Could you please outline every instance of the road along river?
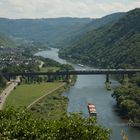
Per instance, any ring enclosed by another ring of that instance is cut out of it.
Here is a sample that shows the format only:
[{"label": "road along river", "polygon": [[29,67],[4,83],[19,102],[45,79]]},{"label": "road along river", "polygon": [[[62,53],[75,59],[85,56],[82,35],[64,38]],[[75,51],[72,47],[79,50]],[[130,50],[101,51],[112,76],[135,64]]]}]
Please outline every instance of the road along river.
[{"label": "road along river", "polygon": [[[77,77],[77,81],[73,87],[71,87],[69,91],[64,93],[69,99],[68,110],[66,111],[71,112],[78,112],[82,111],[85,117],[89,116],[87,106],[88,102],[91,102],[95,104],[97,112],[97,119],[98,123],[104,126],[112,129],[112,131],[111,140],[122,140],[122,130],[125,132],[129,139],[130,140],[139,140],[140,138],[140,130],[134,128],[128,127],[127,122],[126,120],[119,118],[121,117],[115,112],[114,107],[116,103],[115,101],[111,96],[112,91],[107,91],[104,84],[105,80],[105,75],[80,75]],[[57,61],[61,63],[67,63],[66,61],[58,57],[58,49],[52,48],[51,50],[47,51],[40,52],[34,55],[41,56],[42,56],[46,58],[50,58]],[[119,84],[116,80],[115,80],[111,79],[112,85],[113,88],[120,85]],[[90,67],[80,67],[77,65],[72,65],[77,69],[90,69]]]}]

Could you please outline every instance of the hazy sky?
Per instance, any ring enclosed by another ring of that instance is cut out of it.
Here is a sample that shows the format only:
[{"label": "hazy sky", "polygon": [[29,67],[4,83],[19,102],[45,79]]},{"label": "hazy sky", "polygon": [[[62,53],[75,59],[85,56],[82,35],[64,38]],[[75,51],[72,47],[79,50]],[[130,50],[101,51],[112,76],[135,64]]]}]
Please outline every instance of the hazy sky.
[{"label": "hazy sky", "polygon": [[0,0],[0,17],[15,18],[47,18],[52,17],[50,18],[57,17],[90,17],[95,18],[103,16],[111,13],[118,12],[127,11],[136,8],[140,7],[140,0]]}]

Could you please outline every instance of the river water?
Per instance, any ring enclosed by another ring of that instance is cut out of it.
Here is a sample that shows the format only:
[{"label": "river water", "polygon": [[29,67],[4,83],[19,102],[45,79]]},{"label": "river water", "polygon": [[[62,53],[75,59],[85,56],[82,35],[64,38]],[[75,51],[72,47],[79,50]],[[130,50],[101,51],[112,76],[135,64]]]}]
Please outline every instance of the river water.
[{"label": "river water", "polygon": [[[68,107],[67,111],[70,112],[78,112],[82,111],[85,117],[89,116],[87,106],[88,102],[91,102],[95,104],[97,112],[97,119],[98,123],[108,128],[111,128],[112,130],[111,140],[122,140],[122,129],[128,137],[129,140],[140,140],[140,132],[138,129],[132,128],[127,126],[127,121],[123,119],[120,118],[120,117],[114,109],[116,102],[111,96],[112,91],[107,91],[104,84],[105,80],[105,75],[79,75],[76,82],[74,86],[70,88],[70,90],[65,93],[64,93],[69,99]],[[47,51],[43,51],[36,54],[38,56],[42,56],[46,58],[50,58],[57,61],[61,63],[67,63],[66,61],[58,57],[58,49],[52,48],[51,50]],[[115,80],[111,79],[112,84],[112,88],[114,88],[120,84]],[[77,69],[92,69],[89,67],[79,67],[78,65],[74,64],[72,65]]]}]

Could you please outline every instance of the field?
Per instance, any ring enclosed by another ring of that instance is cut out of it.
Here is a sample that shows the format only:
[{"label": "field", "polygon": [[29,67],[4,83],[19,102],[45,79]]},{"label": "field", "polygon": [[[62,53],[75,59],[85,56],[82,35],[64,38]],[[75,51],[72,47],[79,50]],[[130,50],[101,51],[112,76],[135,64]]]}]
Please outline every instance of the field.
[{"label": "field", "polygon": [[58,119],[65,115],[67,115],[67,111],[68,99],[67,97],[62,96],[62,93],[69,87],[65,86],[63,87],[62,87],[56,91],[48,95],[44,98],[35,104],[30,108],[33,113],[35,117],[40,117],[38,118],[43,117],[49,119]]},{"label": "field", "polygon": [[59,70],[59,67],[42,67],[40,71],[41,72],[56,71]]},{"label": "field", "polygon": [[5,108],[7,106],[12,106],[16,107],[23,106],[27,107],[29,105],[34,101],[40,97],[46,94],[50,91],[56,88],[62,84],[63,83],[57,82],[53,83],[49,83],[33,84],[24,84],[19,86],[13,91],[12,92],[7,99],[5,104]]}]

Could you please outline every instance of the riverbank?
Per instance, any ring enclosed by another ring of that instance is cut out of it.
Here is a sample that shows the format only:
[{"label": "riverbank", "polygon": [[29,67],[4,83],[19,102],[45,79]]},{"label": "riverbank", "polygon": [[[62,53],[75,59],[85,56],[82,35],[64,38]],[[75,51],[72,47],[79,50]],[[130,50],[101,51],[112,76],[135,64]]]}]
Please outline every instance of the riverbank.
[{"label": "riverbank", "polygon": [[29,110],[32,112],[35,117],[40,118],[48,118],[46,119],[51,120],[58,119],[67,114],[68,98],[63,96],[62,93],[63,95],[63,93],[67,88],[66,84],[62,86],[54,91],[53,91],[49,94],[48,94],[43,98],[41,99],[31,106],[30,106]]},{"label": "riverbank", "polygon": [[42,118],[47,118],[49,120],[54,120],[59,119],[64,116],[67,115],[67,111],[69,99],[65,96],[62,94],[67,91],[68,91],[71,86],[73,86],[76,80],[76,76],[72,77],[70,81],[72,82],[68,83],[65,83],[63,84],[55,90],[50,91],[49,93],[44,96],[44,97],[37,100],[32,104],[28,106],[28,109],[32,112],[35,117]]},{"label": "riverbank", "polygon": [[4,108],[11,106],[18,108],[19,107],[25,107],[33,113],[35,117],[42,117],[42,118],[46,117],[49,119],[58,119],[67,114],[68,100],[68,98],[63,96],[63,93],[67,90],[73,85],[74,85],[76,79],[74,76],[71,81],[72,81],[71,83],[67,84],[68,83],[58,82],[51,82],[35,84],[23,84],[23,83],[13,90],[7,99],[4,105]]},{"label": "riverbank", "polygon": [[139,99],[140,95],[140,78],[138,77],[134,77],[130,79],[128,80],[130,81],[125,82],[128,84],[122,83],[124,84],[117,88],[116,88],[113,94],[112,93],[112,97],[114,97],[116,99],[118,111],[119,112],[121,117],[126,118],[128,120],[129,126],[140,128],[140,97]]},{"label": "riverbank", "polygon": [[51,90],[45,94],[34,101],[29,105],[27,107],[27,109],[33,108],[31,107],[40,101],[40,100],[44,98],[48,95],[53,93],[54,92],[55,92],[59,89],[63,87],[66,83],[62,83],[61,85],[57,87],[52,90]]}]

